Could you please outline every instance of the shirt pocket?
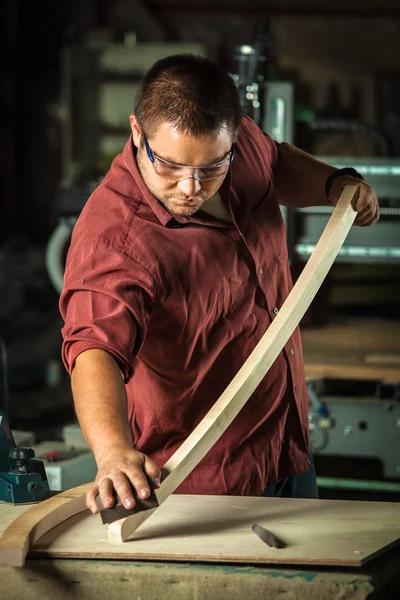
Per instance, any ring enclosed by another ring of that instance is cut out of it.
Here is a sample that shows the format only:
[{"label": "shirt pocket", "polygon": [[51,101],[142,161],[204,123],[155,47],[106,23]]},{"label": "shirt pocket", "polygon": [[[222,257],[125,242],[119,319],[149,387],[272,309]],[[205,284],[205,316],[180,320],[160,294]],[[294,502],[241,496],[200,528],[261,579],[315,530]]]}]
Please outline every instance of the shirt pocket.
[{"label": "shirt pocket", "polygon": [[251,215],[256,224],[257,228],[261,229],[267,236],[274,256],[277,262],[281,264],[285,263],[288,258],[288,252],[286,240],[286,229],[280,208],[273,188],[270,186],[267,193],[252,211]]}]

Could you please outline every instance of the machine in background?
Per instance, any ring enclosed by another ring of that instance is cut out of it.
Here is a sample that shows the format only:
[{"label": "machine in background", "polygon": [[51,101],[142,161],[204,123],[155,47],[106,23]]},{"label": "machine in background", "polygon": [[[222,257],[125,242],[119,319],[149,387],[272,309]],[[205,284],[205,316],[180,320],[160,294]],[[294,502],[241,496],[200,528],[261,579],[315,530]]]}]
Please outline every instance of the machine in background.
[{"label": "machine in background", "polygon": [[[366,470],[346,477],[319,477],[318,484],[322,487],[400,493],[400,418],[400,341],[400,332],[397,320],[390,322],[382,310],[377,310],[372,319],[344,320],[336,328],[337,337],[333,339],[330,328],[316,327],[315,335],[303,330],[305,364],[310,400],[309,418],[312,447],[315,457],[335,457],[374,460],[381,464],[381,472],[375,476],[378,481],[367,480]],[[336,264],[341,265],[343,281],[338,289],[358,297],[362,307],[358,314],[362,314],[368,291],[368,273],[400,264],[400,159],[387,156],[388,148],[375,129],[352,122],[326,121],[320,125],[328,131],[336,125],[341,131],[361,129],[364,134],[369,131],[380,149],[382,156],[370,158],[346,156],[316,156],[322,161],[340,168],[350,166],[355,167],[375,190],[380,202],[380,221],[371,228],[353,227],[336,259]],[[310,257],[332,210],[330,206],[294,209],[281,207],[286,226],[289,259],[292,264],[305,262]],[[295,136],[294,87],[291,82],[269,82],[267,86],[265,119],[262,128],[279,141],[293,142]],[[350,280],[345,268],[355,264],[363,266],[359,281]],[[308,124],[318,130],[318,120]],[[338,304],[344,300],[336,295]],[[391,301],[397,302],[397,294]]]},{"label": "machine in background", "polygon": [[50,492],[46,474],[44,467],[43,462],[35,459],[35,454],[33,448],[23,447],[17,447],[15,443],[14,438],[4,413],[0,411],[0,502],[12,503],[14,504],[38,502],[48,497]]}]

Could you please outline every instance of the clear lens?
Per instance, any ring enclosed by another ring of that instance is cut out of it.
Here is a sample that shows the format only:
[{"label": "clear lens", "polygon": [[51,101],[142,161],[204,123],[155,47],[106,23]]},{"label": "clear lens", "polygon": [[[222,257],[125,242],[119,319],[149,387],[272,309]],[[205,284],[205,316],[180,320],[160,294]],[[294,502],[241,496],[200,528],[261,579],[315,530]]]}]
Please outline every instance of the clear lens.
[{"label": "clear lens", "polygon": [[156,158],[154,162],[155,171],[163,178],[175,180],[180,180],[191,176],[196,175],[198,179],[203,181],[216,178],[225,174],[229,167],[229,162],[217,166],[196,168],[175,166],[171,164],[162,162]]}]

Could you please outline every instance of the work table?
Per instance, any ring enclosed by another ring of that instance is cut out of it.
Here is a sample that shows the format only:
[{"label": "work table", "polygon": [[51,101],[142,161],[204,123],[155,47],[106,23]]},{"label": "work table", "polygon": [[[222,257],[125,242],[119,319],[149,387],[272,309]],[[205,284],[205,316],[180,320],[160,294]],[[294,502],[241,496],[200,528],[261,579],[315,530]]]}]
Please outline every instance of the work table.
[{"label": "work table", "polygon": [[[353,502],[329,500],[282,499],[270,498],[172,495],[125,544],[108,545],[106,529],[98,516],[85,511],[63,522],[40,539],[32,549],[23,568],[0,567],[0,581],[3,599],[12,600],[22,597],[27,600],[42,600],[46,598],[94,600],[103,597],[134,600],[206,600],[210,599],[249,600],[289,597],[293,600],[320,598],[366,600],[374,592],[374,600],[398,600],[400,587],[400,548],[396,545],[399,540],[400,505],[396,503]],[[285,549],[269,548],[250,530],[253,522],[261,523],[288,543]],[[0,505],[0,534],[19,515],[30,507]]]}]

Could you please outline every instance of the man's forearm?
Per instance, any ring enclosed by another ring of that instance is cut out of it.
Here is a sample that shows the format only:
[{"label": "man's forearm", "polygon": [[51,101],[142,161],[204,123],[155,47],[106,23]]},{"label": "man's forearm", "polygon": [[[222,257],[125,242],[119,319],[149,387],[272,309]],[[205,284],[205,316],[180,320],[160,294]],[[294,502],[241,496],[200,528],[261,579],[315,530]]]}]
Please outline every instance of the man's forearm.
[{"label": "man's forearm", "polygon": [[78,356],[72,374],[72,388],[76,410],[82,431],[97,460],[106,455],[112,449],[132,448],[131,433],[127,417],[127,401],[124,383],[117,363],[113,357],[105,351],[92,349],[82,353]]},{"label": "man's forearm", "polygon": [[287,143],[282,143],[278,145],[278,160],[273,172],[274,180],[274,184],[279,203],[284,206],[301,208],[301,207],[327,205],[327,201],[325,197],[325,182],[329,175],[336,170],[336,168],[320,161],[311,155]]}]

